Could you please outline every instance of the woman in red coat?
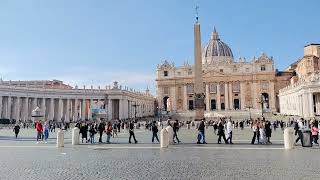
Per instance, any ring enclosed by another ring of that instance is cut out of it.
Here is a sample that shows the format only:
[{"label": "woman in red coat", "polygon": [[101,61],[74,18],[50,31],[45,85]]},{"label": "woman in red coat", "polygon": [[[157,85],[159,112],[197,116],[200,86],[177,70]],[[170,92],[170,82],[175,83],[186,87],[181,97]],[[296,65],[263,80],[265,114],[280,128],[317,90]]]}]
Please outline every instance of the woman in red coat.
[{"label": "woman in red coat", "polygon": [[37,138],[37,144],[40,142],[38,141],[42,139],[43,130],[43,127],[40,119],[36,124]]}]

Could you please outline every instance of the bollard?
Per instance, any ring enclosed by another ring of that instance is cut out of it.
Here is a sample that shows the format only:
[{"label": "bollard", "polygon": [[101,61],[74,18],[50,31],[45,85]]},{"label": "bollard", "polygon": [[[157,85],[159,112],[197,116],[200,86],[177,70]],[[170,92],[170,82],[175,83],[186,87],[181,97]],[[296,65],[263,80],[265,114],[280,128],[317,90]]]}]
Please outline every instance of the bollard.
[{"label": "bollard", "polygon": [[59,147],[57,148],[64,147],[64,131],[63,130],[59,130],[57,133],[57,143],[56,146]]},{"label": "bollard", "polygon": [[80,133],[79,135],[80,129],[78,127],[74,127],[76,128],[73,128],[72,133],[72,145],[79,145],[80,143]]},{"label": "bollard", "polygon": [[167,126],[165,129],[168,131],[169,143],[169,144],[173,144],[173,128],[171,126]]},{"label": "bollard", "polygon": [[169,144],[169,134],[167,130],[166,129],[162,129],[160,132],[160,148],[168,148]]},{"label": "bollard", "polygon": [[295,139],[294,132],[294,128],[290,127],[289,128],[285,128],[284,133],[284,143],[285,149],[292,149],[294,146],[294,137]]}]

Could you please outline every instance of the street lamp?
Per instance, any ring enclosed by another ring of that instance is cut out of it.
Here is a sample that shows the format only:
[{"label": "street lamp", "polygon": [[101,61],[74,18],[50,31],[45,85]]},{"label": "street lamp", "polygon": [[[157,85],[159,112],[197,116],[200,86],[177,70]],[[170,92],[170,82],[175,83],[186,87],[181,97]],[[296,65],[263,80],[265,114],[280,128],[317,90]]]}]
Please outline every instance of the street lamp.
[{"label": "street lamp", "polygon": [[135,101],[135,104],[131,106],[135,107],[134,108],[134,120],[136,123],[136,115],[137,113],[136,108],[140,106],[141,105],[137,105]]}]

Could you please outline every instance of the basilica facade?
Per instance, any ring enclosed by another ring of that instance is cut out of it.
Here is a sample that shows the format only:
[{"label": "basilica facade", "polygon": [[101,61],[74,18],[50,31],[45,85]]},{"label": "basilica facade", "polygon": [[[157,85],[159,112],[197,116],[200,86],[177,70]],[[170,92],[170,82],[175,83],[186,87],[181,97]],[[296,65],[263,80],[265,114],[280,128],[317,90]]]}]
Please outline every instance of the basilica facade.
[{"label": "basilica facade", "polygon": [[[205,91],[205,108],[206,112],[219,111],[217,112],[246,111],[249,109],[265,112],[272,112],[279,111],[279,100],[278,98],[279,90],[289,85],[294,72],[290,70],[281,72],[275,69],[273,58],[264,53],[259,56],[248,61],[244,58],[235,61],[231,48],[220,39],[218,32],[214,29],[208,42],[202,50],[202,68],[203,84]],[[169,112],[180,113],[192,112],[194,109],[194,65],[186,63],[181,66],[175,66],[175,64],[166,60],[157,66],[156,77],[156,89],[158,105],[158,109]]]}]

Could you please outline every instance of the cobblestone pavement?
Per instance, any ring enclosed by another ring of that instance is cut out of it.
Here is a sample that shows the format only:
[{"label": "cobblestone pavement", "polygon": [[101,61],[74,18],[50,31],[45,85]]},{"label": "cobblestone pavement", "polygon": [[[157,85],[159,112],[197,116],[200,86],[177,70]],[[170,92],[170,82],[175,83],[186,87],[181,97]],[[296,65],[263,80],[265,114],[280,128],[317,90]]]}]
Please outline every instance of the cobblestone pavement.
[{"label": "cobblestone pavement", "polygon": [[250,129],[240,130],[234,130],[234,145],[216,144],[217,136],[213,134],[213,130],[209,128],[206,135],[209,145],[195,145],[196,130],[183,129],[179,132],[180,140],[184,143],[171,146],[167,149],[160,149],[158,144],[151,144],[151,133],[143,129],[135,130],[139,144],[128,144],[127,133],[124,133],[113,139],[113,144],[84,144],[73,147],[71,143],[71,132],[65,132],[65,148],[55,148],[55,134],[52,134],[48,144],[35,144],[34,130],[22,130],[18,140],[14,140],[12,130],[0,129],[0,180],[50,179],[164,179],[284,179],[318,179],[320,173],[316,168],[320,166],[319,147],[306,148],[298,147],[292,150],[283,150],[282,131],[277,131],[272,134],[273,145],[248,145],[252,136]]}]

